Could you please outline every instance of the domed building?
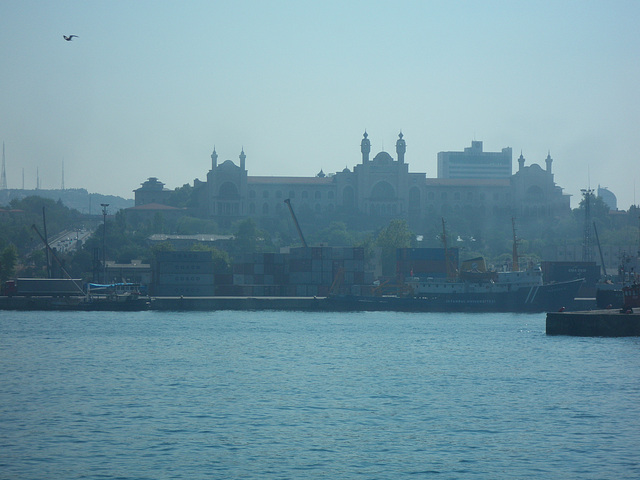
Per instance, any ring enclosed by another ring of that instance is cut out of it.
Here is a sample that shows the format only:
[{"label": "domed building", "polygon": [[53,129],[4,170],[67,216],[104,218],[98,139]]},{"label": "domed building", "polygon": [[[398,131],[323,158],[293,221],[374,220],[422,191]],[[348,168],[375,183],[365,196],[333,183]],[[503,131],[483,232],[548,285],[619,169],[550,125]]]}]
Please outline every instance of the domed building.
[{"label": "domed building", "polygon": [[[405,160],[406,144],[403,133],[399,133],[395,148],[395,158],[388,152],[380,151],[371,159],[371,144],[366,130],[360,143],[361,155],[360,162],[351,169],[347,167],[333,174],[325,174],[322,169],[316,176],[307,177],[250,176],[246,167],[246,154],[242,148],[238,163],[228,160],[218,163],[218,154],[214,148],[206,182],[194,181],[197,200],[196,215],[214,219],[223,225],[229,225],[234,221],[248,217],[261,218],[280,218],[288,214],[284,200],[290,199],[300,221],[331,220],[337,215],[359,225],[385,226],[391,218],[404,218],[414,224],[418,222],[432,222],[444,216],[465,215],[475,218],[498,214],[537,218],[564,215],[570,213],[569,198],[555,183],[551,168],[553,160],[547,155],[545,170],[537,164],[526,166],[522,153],[518,161],[518,171],[511,175],[511,147],[498,152],[482,152],[482,142],[475,141],[462,152],[446,152],[438,155],[445,178],[427,178],[425,173],[410,172]],[[139,191],[142,199],[143,188],[135,191],[137,205]],[[450,158],[450,164],[441,163]]]}]

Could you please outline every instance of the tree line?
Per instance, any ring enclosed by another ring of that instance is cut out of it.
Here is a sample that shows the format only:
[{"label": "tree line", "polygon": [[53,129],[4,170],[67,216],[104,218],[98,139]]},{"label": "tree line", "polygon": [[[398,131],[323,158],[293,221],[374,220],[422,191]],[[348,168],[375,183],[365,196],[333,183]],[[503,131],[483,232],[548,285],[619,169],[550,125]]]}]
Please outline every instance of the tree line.
[{"label": "tree line", "polygon": [[[232,264],[246,253],[279,251],[280,247],[302,245],[296,230],[289,216],[276,219],[243,219],[228,225],[220,225],[216,221],[188,216],[170,217],[157,213],[149,218],[139,218],[121,210],[103,220],[101,215],[88,216],[65,206],[59,201],[33,196],[11,202],[0,214],[0,279],[4,281],[17,275],[39,277],[47,276],[46,253],[36,229],[43,232],[45,217],[48,234],[87,228],[94,232],[72,251],[59,252],[58,256],[65,270],[74,277],[90,280],[105,247],[105,259],[127,264],[135,259],[151,264],[157,251],[175,248],[169,242],[152,244],[148,237],[159,233],[183,235],[206,234],[232,235],[233,239],[225,250],[198,243],[191,248],[211,250],[218,273],[230,273]],[[377,247],[382,250],[383,272],[392,272],[395,267],[395,249],[410,247],[442,247],[442,218],[424,219],[418,227],[403,219],[393,219],[385,226],[370,230],[359,230],[346,219],[310,222],[303,219],[301,223],[308,245],[349,246],[362,246],[369,257]],[[511,256],[513,235],[511,218],[470,218],[459,216],[445,219],[449,247],[459,247],[461,259],[483,256],[491,263],[499,264]],[[585,199],[567,218],[515,219],[520,254],[537,261],[544,260],[543,253],[546,247],[560,243],[581,245],[585,223]],[[597,227],[601,244],[613,245],[640,244],[639,207],[633,206],[626,212],[611,213],[600,197],[594,197],[590,203],[591,220]],[[188,196],[177,188],[176,204],[187,204]]]}]

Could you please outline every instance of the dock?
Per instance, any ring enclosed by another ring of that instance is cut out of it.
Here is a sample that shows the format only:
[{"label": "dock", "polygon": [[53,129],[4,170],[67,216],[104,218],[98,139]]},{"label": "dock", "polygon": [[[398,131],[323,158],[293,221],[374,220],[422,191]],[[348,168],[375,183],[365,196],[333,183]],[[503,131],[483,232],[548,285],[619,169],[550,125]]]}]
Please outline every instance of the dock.
[{"label": "dock", "polygon": [[272,311],[276,310],[293,311],[325,311],[329,307],[325,297],[262,297],[218,296],[212,297],[154,297],[151,303],[151,310],[164,311],[204,311],[227,310]]},{"label": "dock", "polygon": [[640,309],[632,310],[632,313],[623,313],[618,309],[599,310],[568,312],[551,312],[546,315],[546,335],[560,335],[594,337],[617,337],[640,336]]}]

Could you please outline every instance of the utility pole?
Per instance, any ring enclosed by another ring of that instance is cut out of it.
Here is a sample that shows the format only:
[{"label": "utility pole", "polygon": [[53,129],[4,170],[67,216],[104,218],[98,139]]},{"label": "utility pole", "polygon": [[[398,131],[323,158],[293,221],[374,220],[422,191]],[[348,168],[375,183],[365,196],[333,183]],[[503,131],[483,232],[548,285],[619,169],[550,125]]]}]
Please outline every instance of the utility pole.
[{"label": "utility pole", "polygon": [[103,275],[103,284],[107,284],[106,273],[106,222],[107,208],[109,204],[104,203],[101,204],[103,216],[103,246],[102,253]]}]

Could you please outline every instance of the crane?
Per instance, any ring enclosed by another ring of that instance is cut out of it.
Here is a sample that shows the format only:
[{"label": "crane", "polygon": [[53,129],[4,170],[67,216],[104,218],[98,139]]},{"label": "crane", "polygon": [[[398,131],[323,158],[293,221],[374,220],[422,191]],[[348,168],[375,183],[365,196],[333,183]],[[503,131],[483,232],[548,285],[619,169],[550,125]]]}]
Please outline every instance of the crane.
[{"label": "crane", "polygon": [[284,200],[284,202],[288,207],[294,222],[299,235],[303,245],[305,248],[308,247],[302,232],[295,214],[291,205],[290,199],[288,198]]}]

